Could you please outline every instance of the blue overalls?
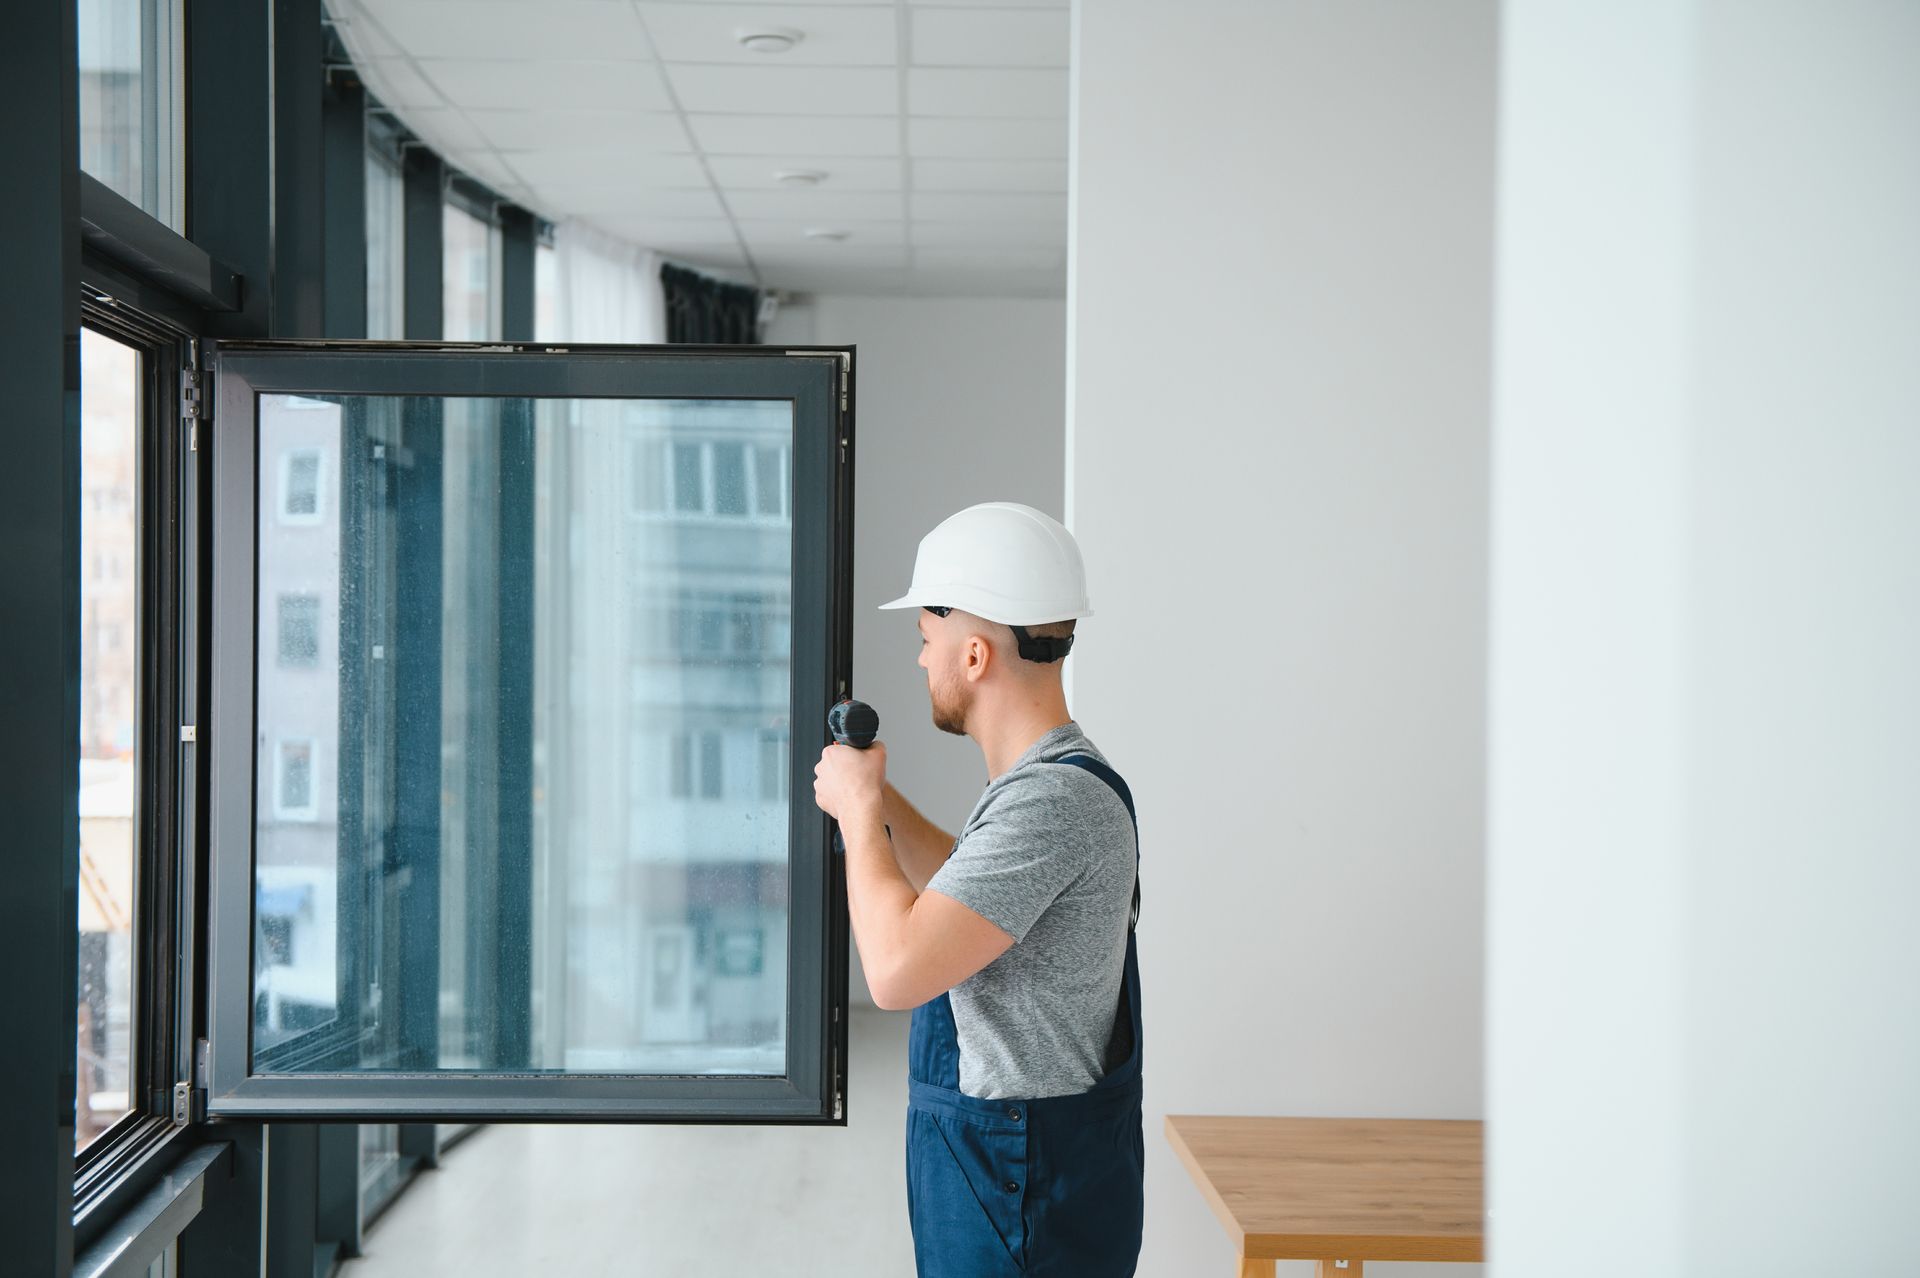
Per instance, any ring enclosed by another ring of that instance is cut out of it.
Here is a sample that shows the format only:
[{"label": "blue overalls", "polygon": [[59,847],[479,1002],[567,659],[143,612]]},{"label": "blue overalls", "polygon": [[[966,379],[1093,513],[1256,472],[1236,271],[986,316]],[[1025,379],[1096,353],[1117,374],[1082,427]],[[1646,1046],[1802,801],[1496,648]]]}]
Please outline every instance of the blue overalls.
[{"label": "blue overalls", "polygon": [[[1133,927],[1129,924],[1119,1008],[1108,1056],[1109,1072],[1084,1093],[1034,1099],[982,1099],[959,1092],[959,1052],[950,997],[944,993],[913,1011],[910,1032],[906,1162],[909,1211],[919,1278],[1125,1278],[1135,1273],[1142,1233],[1144,1148],[1142,1118],[1140,985]],[[1138,863],[1137,817],[1129,790],[1114,770],[1088,755],[1070,755],[1054,762],[1080,767],[1098,776],[1116,792],[1134,820]]]}]

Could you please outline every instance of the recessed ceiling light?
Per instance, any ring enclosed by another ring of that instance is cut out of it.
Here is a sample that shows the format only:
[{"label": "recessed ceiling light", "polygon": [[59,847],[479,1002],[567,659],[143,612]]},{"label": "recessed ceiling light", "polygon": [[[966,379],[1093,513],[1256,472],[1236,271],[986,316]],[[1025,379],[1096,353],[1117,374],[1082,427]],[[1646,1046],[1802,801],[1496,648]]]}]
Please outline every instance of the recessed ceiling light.
[{"label": "recessed ceiling light", "polygon": [[736,41],[743,47],[756,53],[777,54],[789,51],[805,37],[802,31],[786,27],[763,27],[736,30]]},{"label": "recessed ceiling light", "polygon": [[778,170],[774,175],[775,181],[781,185],[807,187],[818,185],[829,176],[825,171],[806,169]]},{"label": "recessed ceiling light", "polygon": [[804,237],[811,240],[832,241],[836,242],[846,240],[851,233],[845,229],[831,228],[809,228],[803,231]]}]

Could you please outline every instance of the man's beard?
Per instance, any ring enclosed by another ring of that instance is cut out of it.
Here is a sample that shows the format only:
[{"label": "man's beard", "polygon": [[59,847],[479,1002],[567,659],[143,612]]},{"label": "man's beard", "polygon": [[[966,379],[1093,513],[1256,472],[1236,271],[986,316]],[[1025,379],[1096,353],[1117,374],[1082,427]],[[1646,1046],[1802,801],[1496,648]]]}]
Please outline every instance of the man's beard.
[{"label": "man's beard", "polygon": [[967,736],[965,719],[968,706],[962,697],[956,697],[951,700],[944,700],[938,690],[934,690],[930,698],[934,726],[941,731],[954,735]]}]

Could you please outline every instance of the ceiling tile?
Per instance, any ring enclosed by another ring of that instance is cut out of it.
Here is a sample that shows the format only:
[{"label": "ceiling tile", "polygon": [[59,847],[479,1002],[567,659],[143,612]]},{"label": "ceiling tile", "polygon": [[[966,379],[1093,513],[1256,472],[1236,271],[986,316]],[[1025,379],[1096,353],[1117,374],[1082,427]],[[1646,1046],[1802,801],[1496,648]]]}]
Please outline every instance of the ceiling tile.
[{"label": "ceiling tile", "polygon": [[586,56],[609,60],[651,60],[651,48],[640,20],[629,6],[596,0],[546,0],[538,5],[519,0],[376,0],[366,6],[393,42],[415,58],[574,59]]},{"label": "ceiling tile", "polygon": [[817,191],[899,191],[902,185],[902,164],[895,158],[873,159],[831,158],[803,154],[795,156],[713,156],[707,161],[715,180],[725,190],[792,190],[779,183],[775,175],[782,170],[809,170],[827,174]]},{"label": "ceiling tile", "polygon": [[412,63],[403,59],[380,59],[360,68],[375,98],[386,108],[401,108],[419,106],[445,106],[447,98],[422,75]]},{"label": "ceiling tile", "polygon": [[523,186],[501,156],[496,152],[482,148],[469,148],[460,152],[456,167],[491,187],[504,198],[516,198]]},{"label": "ceiling tile", "polygon": [[738,239],[730,223],[723,218],[697,219],[649,218],[607,212],[583,219],[607,231],[647,247],[702,245],[738,248]]},{"label": "ceiling tile", "polygon": [[916,247],[913,251],[914,266],[942,269],[1041,271],[1065,271],[1065,249],[1017,247],[1012,246],[984,247],[977,246],[957,248],[933,247]]},{"label": "ceiling tile", "polygon": [[1065,223],[979,222],[934,222],[917,220],[912,223],[911,239],[916,248],[969,247],[985,245],[1027,247],[1063,247],[1066,240]]},{"label": "ceiling tile", "polygon": [[630,185],[647,184],[675,188],[706,185],[700,181],[688,182],[689,173],[697,179],[701,172],[697,160],[690,156],[629,155],[597,148],[509,153],[505,159],[525,181],[539,189],[560,192],[572,188],[603,188],[610,185]]},{"label": "ceiling tile", "polygon": [[806,246],[799,249],[752,246],[753,260],[763,268],[791,265],[813,268],[903,268],[909,264],[905,247],[860,247],[848,243],[823,246]]},{"label": "ceiling tile", "polygon": [[911,12],[911,59],[914,66],[989,67],[1065,67],[1069,65],[1069,13],[1059,10],[977,10],[918,8]]},{"label": "ceiling tile", "polygon": [[557,103],[571,109],[662,111],[673,109],[656,65],[649,63],[474,60],[423,60],[418,66],[454,105],[477,108],[510,109]]},{"label": "ceiling tile", "polygon": [[[570,210],[585,212],[591,209],[619,211],[621,199],[646,194],[676,196],[684,194],[712,198],[713,205],[688,203],[684,207],[699,208],[698,216],[725,216],[717,203],[718,197],[705,187],[691,187],[674,179],[680,175],[670,171],[662,173],[645,166],[604,164],[599,173],[587,177],[554,178],[537,183],[538,189],[548,202]],[[511,164],[528,157],[512,157]],[[655,157],[675,160],[683,157]]]},{"label": "ceiling tile", "polygon": [[893,68],[833,68],[790,66],[699,65],[673,64],[665,71],[684,111],[696,113],[783,114],[802,102],[810,115],[898,116],[899,108],[899,80]]},{"label": "ceiling tile", "polygon": [[[637,6],[661,59],[672,62],[713,62],[792,66],[891,66],[897,61],[897,38],[894,10],[889,6],[849,7],[804,7],[761,4],[742,5],[711,3],[683,4],[642,3]],[[785,27],[802,31],[802,40],[789,51],[779,54],[759,54],[741,46],[736,37],[739,30],[761,26]]]},{"label": "ceiling tile", "polygon": [[804,221],[810,224],[841,221],[881,221],[902,218],[904,210],[902,196],[896,192],[849,192],[816,188],[793,190],[739,191],[727,193],[727,204],[736,218]]},{"label": "ceiling tile", "polygon": [[916,158],[1065,159],[1069,142],[1065,122],[1039,124],[1023,121],[913,118],[908,121],[909,153]]},{"label": "ceiling tile", "polygon": [[695,140],[702,150],[710,154],[763,155],[805,151],[828,156],[887,156],[899,153],[899,131],[897,122],[891,119],[786,115],[704,115],[688,116]]},{"label": "ceiling tile", "polygon": [[[692,145],[676,114],[655,112],[547,110],[514,111],[468,110],[468,118],[499,150],[543,154],[600,151],[607,161],[625,165],[666,163],[650,153],[690,153]],[[688,158],[670,163],[678,172],[692,176],[673,185],[706,185],[706,179],[696,160]]]},{"label": "ceiling tile", "polygon": [[908,110],[915,116],[1011,117],[1066,119],[1068,108],[1068,74],[1065,70],[996,68],[912,68],[908,73]]},{"label": "ceiling tile", "polygon": [[403,117],[407,125],[438,150],[447,153],[486,149],[487,141],[461,112],[448,108],[413,107],[407,110]]},{"label": "ceiling tile", "polygon": [[[891,248],[905,245],[904,229],[900,221],[859,221],[828,219],[823,221],[738,219],[737,224],[748,243],[757,253],[763,246],[773,252],[848,250],[846,257],[877,246]],[[848,239],[839,242],[810,240],[804,234],[806,229],[823,226],[849,231]]]},{"label": "ceiling tile", "polygon": [[356,66],[364,66],[367,60],[374,58],[402,56],[403,51],[385,32],[379,23],[365,14],[361,6],[351,0],[342,0],[328,7],[332,23]]},{"label": "ceiling tile", "polygon": [[913,190],[917,192],[967,192],[972,191],[1065,193],[1068,185],[1067,163],[1063,160],[972,160],[916,159],[911,164]]},{"label": "ceiling tile", "polygon": [[637,184],[599,186],[563,185],[538,189],[544,197],[563,189],[569,192],[565,205],[569,212],[592,217],[616,215],[649,221],[710,219],[723,221],[727,213],[718,196],[710,190],[648,189]]},{"label": "ceiling tile", "polygon": [[1064,227],[1067,211],[1067,196],[1050,194],[924,193],[913,196],[912,213],[916,219],[930,221],[1016,221],[1038,223],[1056,221]]}]

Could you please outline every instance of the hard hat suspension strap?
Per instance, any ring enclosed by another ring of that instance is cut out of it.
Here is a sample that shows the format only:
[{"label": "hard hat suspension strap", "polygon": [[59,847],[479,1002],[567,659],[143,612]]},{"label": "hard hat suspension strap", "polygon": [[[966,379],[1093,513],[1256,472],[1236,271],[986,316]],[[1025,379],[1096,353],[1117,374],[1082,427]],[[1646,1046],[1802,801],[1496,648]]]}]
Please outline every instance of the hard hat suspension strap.
[{"label": "hard hat suspension strap", "polygon": [[1049,663],[1066,658],[1073,646],[1074,636],[1070,635],[1056,638],[1041,638],[1032,636],[1025,626],[1010,626],[1016,638],[1019,656],[1027,660],[1043,663]]}]

